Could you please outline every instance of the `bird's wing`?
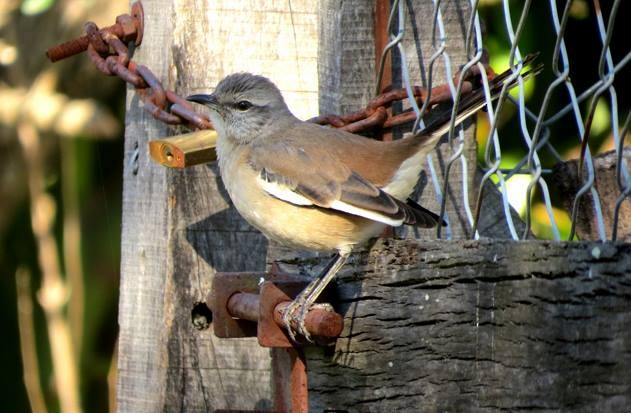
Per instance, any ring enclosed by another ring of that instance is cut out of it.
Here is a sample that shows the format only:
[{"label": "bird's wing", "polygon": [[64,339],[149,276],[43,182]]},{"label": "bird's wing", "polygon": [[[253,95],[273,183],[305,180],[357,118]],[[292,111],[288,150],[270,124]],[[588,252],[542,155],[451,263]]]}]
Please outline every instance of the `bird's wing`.
[{"label": "bird's wing", "polygon": [[409,224],[424,227],[434,227],[438,222],[438,216],[417,205],[407,204],[389,195],[338,160],[324,146],[304,141],[298,142],[289,140],[277,141],[269,140],[252,144],[248,160],[250,165],[258,174],[258,183],[264,191],[277,198],[296,205],[307,206],[312,205],[339,211],[395,226]]}]

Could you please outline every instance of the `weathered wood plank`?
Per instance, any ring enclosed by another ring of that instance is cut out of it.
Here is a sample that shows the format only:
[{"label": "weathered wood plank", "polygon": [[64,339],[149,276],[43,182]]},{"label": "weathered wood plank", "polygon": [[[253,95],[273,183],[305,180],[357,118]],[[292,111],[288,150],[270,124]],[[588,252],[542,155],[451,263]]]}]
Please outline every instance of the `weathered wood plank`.
[{"label": "weathered wood plank", "polygon": [[[594,169],[595,174],[594,187],[598,192],[599,202],[603,217],[605,236],[607,240],[612,239],[615,207],[621,192],[619,188],[616,173],[616,162],[618,158],[616,151],[610,151],[593,157]],[[579,159],[575,159],[559,163],[554,167],[551,182],[552,187],[558,191],[566,211],[571,215],[576,196],[587,179],[584,173],[579,173]],[[596,240],[600,239],[597,217],[594,207],[594,200],[590,191],[579,199],[579,209],[576,224],[576,233],[582,240]],[[628,196],[621,202],[617,226],[617,240],[631,242],[631,200]],[[628,165],[631,161],[631,147],[625,147],[620,155]]]},{"label": "weathered wood plank", "polygon": [[[314,411],[332,408],[354,411],[489,411],[504,410],[559,411],[625,411],[631,402],[631,244],[557,243],[540,241],[510,242],[496,240],[428,242],[422,241],[383,240],[369,251],[358,253],[339,275],[336,287],[340,311],[345,315],[345,331],[332,350],[314,349],[308,352],[310,408]],[[284,269],[296,272],[295,266],[286,263]],[[307,261],[303,270],[314,270]]]},{"label": "weathered wood plank", "polygon": [[[143,412],[160,411],[165,402],[166,394],[166,379],[163,365],[167,363],[166,347],[168,335],[163,320],[168,318],[164,304],[167,268],[165,263],[168,247],[168,227],[169,213],[166,207],[166,169],[153,164],[146,149],[147,136],[165,136],[166,127],[155,121],[143,111],[137,96],[133,93],[128,93],[125,138],[125,159],[123,175],[123,211],[121,245],[121,289],[119,301],[119,321],[117,407],[119,412]],[[171,12],[171,0],[159,0],[145,5],[145,20],[150,23],[145,25],[145,47],[137,52],[136,59],[150,66],[159,76],[164,76],[171,61],[169,52],[166,48],[157,46],[171,43],[171,32],[163,29]],[[143,52],[151,47],[151,53]]]},{"label": "weathered wood plank", "polygon": [[321,0],[318,7],[318,28],[319,42],[318,57],[319,103],[320,114],[343,114],[362,109],[375,96],[376,78],[374,38],[374,2],[365,0],[338,1]]}]

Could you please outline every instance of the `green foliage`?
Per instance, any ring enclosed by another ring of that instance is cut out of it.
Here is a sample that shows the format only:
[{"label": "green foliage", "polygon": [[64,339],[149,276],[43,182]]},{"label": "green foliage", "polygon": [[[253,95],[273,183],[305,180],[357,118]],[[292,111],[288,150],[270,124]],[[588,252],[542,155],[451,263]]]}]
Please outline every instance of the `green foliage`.
[{"label": "green foliage", "polygon": [[23,0],[20,7],[20,10],[22,14],[29,16],[40,14],[48,10],[55,4],[55,0]]}]

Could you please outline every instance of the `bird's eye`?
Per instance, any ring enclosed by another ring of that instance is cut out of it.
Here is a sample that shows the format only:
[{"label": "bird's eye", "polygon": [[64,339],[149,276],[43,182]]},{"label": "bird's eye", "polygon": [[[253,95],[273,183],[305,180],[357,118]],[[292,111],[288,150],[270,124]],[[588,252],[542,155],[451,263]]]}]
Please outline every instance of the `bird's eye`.
[{"label": "bird's eye", "polygon": [[245,111],[252,107],[252,103],[248,101],[244,100],[237,102],[236,107],[237,109],[241,111]]}]

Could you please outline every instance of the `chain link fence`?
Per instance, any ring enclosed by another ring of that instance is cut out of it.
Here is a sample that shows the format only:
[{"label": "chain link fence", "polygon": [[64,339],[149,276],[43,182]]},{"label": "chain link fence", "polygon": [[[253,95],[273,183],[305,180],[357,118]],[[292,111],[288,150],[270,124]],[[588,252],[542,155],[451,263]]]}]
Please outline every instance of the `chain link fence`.
[{"label": "chain link fence", "polygon": [[[471,14],[466,26],[465,50],[468,61],[460,68],[462,80],[473,68],[482,72],[489,55],[492,67],[500,72],[492,60],[499,55],[513,72],[512,78],[519,82],[514,91],[503,90],[497,102],[491,102],[487,78],[482,77],[487,99],[486,112],[479,115],[478,125],[479,165],[483,173],[477,188],[470,188],[466,176],[462,181],[465,212],[474,237],[480,237],[477,230],[486,183],[494,184],[501,194],[501,209],[512,239],[525,239],[533,236],[557,240],[588,239],[606,240],[627,239],[628,234],[625,219],[629,219],[631,184],[629,169],[631,149],[624,149],[624,137],[629,128],[631,114],[622,81],[631,55],[628,43],[612,53],[612,41],[625,37],[623,28],[614,29],[616,23],[622,25],[621,0],[612,1],[601,7],[600,1],[532,2],[470,0]],[[377,84],[383,76],[386,56],[396,50],[400,57],[402,82],[407,89],[409,105],[416,115],[413,131],[423,131],[423,119],[430,109],[430,99],[420,106],[413,97],[410,70],[403,41],[409,11],[407,2],[395,0],[391,5],[388,27],[390,41],[383,50]],[[454,83],[454,70],[443,15],[444,2],[434,0],[433,31],[429,60],[424,65],[430,69],[427,77],[430,87],[436,61],[442,60],[452,99],[456,104],[460,101],[463,82]],[[453,164],[461,163],[465,172],[464,137],[462,130],[454,126],[454,110],[449,135],[452,151],[444,169],[443,186],[439,186],[437,158],[428,155],[428,173],[431,177],[443,218],[450,220],[445,211],[446,193],[450,190],[447,176]],[[568,26],[575,23],[581,27],[592,27],[589,35],[598,46],[589,50],[570,50],[567,44]],[[524,56],[540,50],[539,61],[545,64],[545,73],[525,83],[519,75]],[[578,73],[593,74],[592,82],[586,86],[582,75],[580,87],[572,79]],[[484,27],[503,19],[501,30],[494,24],[495,33],[488,33]],[[517,225],[510,208],[516,209],[525,224]],[[578,53],[597,57],[592,59],[574,59]],[[475,202],[468,202],[473,190]],[[611,149],[595,151],[596,146]],[[541,29],[538,37],[530,34]],[[545,43],[533,43],[534,37]],[[540,19],[547,14],[547,22]]]}]

